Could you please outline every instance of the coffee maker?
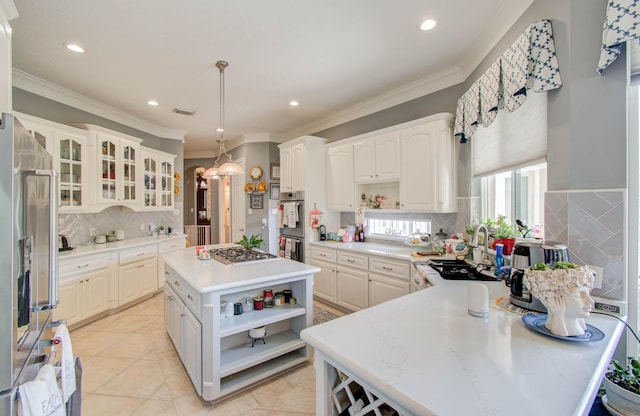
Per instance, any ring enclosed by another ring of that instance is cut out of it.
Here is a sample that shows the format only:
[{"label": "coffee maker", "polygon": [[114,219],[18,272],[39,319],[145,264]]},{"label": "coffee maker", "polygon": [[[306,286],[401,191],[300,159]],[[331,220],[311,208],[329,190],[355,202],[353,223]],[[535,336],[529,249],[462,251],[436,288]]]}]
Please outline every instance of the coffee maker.
[{"label": "coffee maker", "polygon": [[544,263],[552,265],[559,261],[569,261],[568,250],[567,246],[562,243],[554,241],[545,241],[528,239],[516,243],[512,255],[511,262],[512,270],[510,278],[506,282],[511,289],[510,302],[511,303],[522,308],[538,312],[546,313],[547,309],[538,299],[529,292],[524,280],[524,271],[529,267],[540,263]]}]

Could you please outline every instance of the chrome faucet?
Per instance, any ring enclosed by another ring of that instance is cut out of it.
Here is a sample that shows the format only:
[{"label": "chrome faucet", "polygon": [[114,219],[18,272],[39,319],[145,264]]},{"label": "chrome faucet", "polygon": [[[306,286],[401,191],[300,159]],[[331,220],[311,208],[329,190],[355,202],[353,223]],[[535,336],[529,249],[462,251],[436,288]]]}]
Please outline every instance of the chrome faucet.
[{"label": "chrome faucet", "polygon": [[488,249],[489,231],[485,224],[479,224],[474,233],[473,242],[473,244],[476,248],[478,245],[478,239],[479,231],[484,230],[485,236],[484,240],[484,244],[483,261],[488,255]]}]

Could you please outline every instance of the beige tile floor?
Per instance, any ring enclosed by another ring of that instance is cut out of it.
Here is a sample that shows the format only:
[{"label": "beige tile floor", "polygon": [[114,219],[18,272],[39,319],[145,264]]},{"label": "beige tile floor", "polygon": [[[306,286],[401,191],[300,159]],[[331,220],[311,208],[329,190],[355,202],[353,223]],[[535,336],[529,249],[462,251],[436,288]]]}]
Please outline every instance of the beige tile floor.
[{"label": "beige tile floor", "polygon": [[[74,355],[81,357],[83,365],[82,404],[82,416],[144,416],[255,415],[286,416],[299,415],[313,415],[315,408],[315,376],[312,361],[305,365],[218,404],[212,405],[199,399],[186,372],[163,326],[163,294],[158,294],[152,298],[119,313],[111,315],[72,331],[71,336]],[[339,315],[343,313],[321,305]]]}]

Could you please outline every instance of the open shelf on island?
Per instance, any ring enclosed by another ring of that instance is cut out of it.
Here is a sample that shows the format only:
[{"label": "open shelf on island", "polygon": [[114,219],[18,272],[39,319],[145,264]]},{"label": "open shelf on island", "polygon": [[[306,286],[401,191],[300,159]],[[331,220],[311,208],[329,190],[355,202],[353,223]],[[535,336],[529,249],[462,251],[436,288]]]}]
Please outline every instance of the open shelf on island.
[{"label": "open shelf on island", "polygon": [[251,339],[247,336],[248,342],[244,344],[225,350],[221,351],[220,377],[225,377],[292,351],[305,346],[305,342],[300,339],[299,335],[291,331],[286,331],[265,337],[265,344],[259,341],[255,343],[254,347],[250,347]]},{"label": "open shelf on island", "polygon": [[220,337],[225,337],[275,322],[306,314],[306,308],[298,304],[294,305],[287,305],[275,306],[272,308],[267,308],[260,310],[254,310],[228,318],[220,319]]},{"label": "open shelf on island", "polygon": [[240,390],[253,384],[257,381],[263,380],[271,376],[278,375],[284,370],[303,363],[308,360],[304,353],[304,349],[293,351],[242,371],[220,379],[220,391],[223,396],[232,392]]}]

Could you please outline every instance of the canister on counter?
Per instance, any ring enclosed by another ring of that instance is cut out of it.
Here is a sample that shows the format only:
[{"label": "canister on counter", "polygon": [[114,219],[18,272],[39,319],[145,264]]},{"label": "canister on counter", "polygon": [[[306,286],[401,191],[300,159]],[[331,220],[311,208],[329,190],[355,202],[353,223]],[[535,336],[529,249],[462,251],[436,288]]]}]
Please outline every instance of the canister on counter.
[{"label": "canister on counter", "polygon": [[291,297],[289,301],[289,304],[294,305],[298,302],[297,301],[295,297]]},{"label": "canister on counter", "polygon": [[253,298],[254,304],[254,310],[262,310],[264,306],[263,301],[264,303],[264,301],[263,297],[258,295]]},{"label": "canister on counter", "polygon": [[288,289],[284,290],[283,289],[284,301],[286,303],[290,303],[290,300],[292,296],[292,290]]},{"label": "canister on counter", "polygon": [[264,307],[266,308],[270,308],[274,306],[273,296],[273,292],[272,289],[265,289],[264,292]]}]

